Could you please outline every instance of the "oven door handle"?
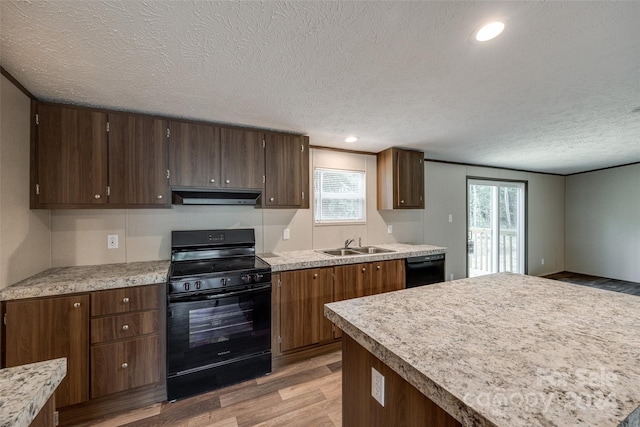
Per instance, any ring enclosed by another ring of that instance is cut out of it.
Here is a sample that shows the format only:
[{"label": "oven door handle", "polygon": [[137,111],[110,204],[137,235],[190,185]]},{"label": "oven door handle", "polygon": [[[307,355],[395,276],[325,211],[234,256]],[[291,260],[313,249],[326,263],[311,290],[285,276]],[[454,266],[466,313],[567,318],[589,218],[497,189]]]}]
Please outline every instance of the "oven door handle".
[{"label": "oven door handle", "polygon": [[269,290],[271,289],[271,283],[263,285],[247,288],[241,290],[235,291],[223,291],[216,293],[197,294],[193,295],[183,296],[169,296],[168,298],[170,303],[190,302],[207,300],[230,297],[235,296],[247,294],[260,291]]}]

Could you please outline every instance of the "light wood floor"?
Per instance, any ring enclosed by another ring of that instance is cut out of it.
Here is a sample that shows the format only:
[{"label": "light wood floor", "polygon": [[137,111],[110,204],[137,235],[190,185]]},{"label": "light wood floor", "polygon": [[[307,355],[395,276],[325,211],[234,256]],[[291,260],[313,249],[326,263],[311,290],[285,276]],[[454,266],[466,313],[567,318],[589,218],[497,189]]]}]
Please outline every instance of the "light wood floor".
[{"label": "light wood floor", "polygon": [[274,426],[337,427],[342,425],[341,373],[342,369],[341,352],[339,351],[277,369],[270,375],[212,392],[172,403],[159,403],[148,407],[79,425],[86,426],[115,427],[115,426],[142,427],[174,426],[181,427],[262,427]]}]

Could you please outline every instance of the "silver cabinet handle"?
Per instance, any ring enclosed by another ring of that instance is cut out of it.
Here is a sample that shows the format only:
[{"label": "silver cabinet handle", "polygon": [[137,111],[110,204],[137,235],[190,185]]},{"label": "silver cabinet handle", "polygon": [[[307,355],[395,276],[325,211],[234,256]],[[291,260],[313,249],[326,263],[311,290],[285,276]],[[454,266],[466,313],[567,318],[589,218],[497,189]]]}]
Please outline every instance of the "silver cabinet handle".
[{"label": "silver cabinet handle", "polygon": [[101,197],[101,195],[100,194],[96,194],[94,197],[96,198],[94,199],[100,199]]},{"label": "silver cabinet handle", "polygon": [[159,195],[158,194],[157,199],[162,199],[163,197],[163,195]]},{"label": "silver cabinet handle", "polygon": [[129,297],[124,297],[122,301],[124,303],[128,303],[130,301]]},{"label": "silver cabinet handle", "polygon": [[400,203],[403,204],[406,202],[403,200],[401,200]]},{"label": "silver cabinet handle", "polygon": [[269,200],[270,202],[274,202],[275,200],[274,196],[273,198],[272,196]]},{"label": "silver cabinet handle", "polygon": [[125,331],[127,331],[129,329],[129,325],[127,324],[126,324],[122,326],[122,330]]},{"label": "silver cabinet handle", "polygon": [[314,280],[315,279],[319,276],[318,275],[316,272],[313,276]]},{"label": "silver cabinet handle", "polygon": [[215,183],[215,179],[210,179],[211,184],[212,183]]},{"label": "silver cabinet handle", "polygon": [[121,366],[123,366],[121,367],[125,369],[128,368],[128,363],[124,362],[124,364],[123,362]]},{"label": "silver cabinet handle", "polygon": [[377,267],[377,270],[380,270],[381,268],[381,267],[379,264]]},{"label": "silver cabinet handle", "polygon": [[366,272],[366,268],[362,268],[362,272]]},{"label": "silver cabinet handle", "polygon": [[79,308],[81,305],[81,303],[77,302],[73,304],[74,308]]},{"label": "silver cabinet handle", "polygon": [[226,182],[224,183],[229,184],[230,182],[230,180],[228,179],[224,181]]}]

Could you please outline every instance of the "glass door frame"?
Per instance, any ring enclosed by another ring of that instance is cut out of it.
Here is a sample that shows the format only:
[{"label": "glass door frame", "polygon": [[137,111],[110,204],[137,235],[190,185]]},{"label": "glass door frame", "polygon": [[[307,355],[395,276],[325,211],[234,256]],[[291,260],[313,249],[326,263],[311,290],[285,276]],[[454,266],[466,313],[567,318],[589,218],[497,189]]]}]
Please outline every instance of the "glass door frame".
[{"label": "glass door frame", "polygon": [[[466,183],[465,190],[466,196],[465,211],[466,225],[465,240],[466,238],[465,247],[466,249],[465,254],[466,276],[469,277],[469,271],[470,267],[469,262],[469,199],[469,189],[470,181],[480,181],[510,184],[522,184],[524,188],[522,202],[524,206],[523,219],[523,231],[524,242],[522,243],[523,265],[523,274],[528,274],[528,181],[524,180],[497,178],[491,178],[475,176],[466,176]],[[495,233],[496,229],[491,231]]]}]

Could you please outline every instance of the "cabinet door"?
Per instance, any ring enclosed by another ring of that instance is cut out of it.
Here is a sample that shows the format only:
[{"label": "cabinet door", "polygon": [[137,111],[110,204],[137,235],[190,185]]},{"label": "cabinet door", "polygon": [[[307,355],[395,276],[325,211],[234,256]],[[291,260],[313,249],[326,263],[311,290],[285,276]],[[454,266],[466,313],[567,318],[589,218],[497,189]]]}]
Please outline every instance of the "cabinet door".
[{"label": "cabinet door", "polygon": [[[372,294],[371,281],[371,263],[356,264],[337,266],[334,269],[335,278],[334,285],[334,300],[337,301],[362,297]],[[337,339],[343,335],[337,327],[334,334]]]},{"label": "cabinet door", "polygon": [[67,374],[55,393],[56,404],[61,407],[86,401],[89,397],[89,363],[88,359],[89,343],[89,295],[76,295],[76,296],[10,301],[6,302],[6,366],[10,367],[62,357],[67,357]]},{"label": "cabinet door", "polygon": [[108,115],[109,125],[109,170],[110,192],[109,200],[110,204],[131,205],[152,205],[165,206],[169,204],[169,191],[167,175],[168,165],[167,132],[166,121],[147,116],[114,113]]},{"label": "cabinet door", "polygon": [[265,163],[265,183],[263,199],[263,207],[302,207],[304,198],[308,198],[308,188],[303,187],[305,173],[308,181],[308,164],[304,167],[305,151],[308,151],[308,140],[305,145],[305,138],[301,136],[277,134],[266,134]]},{"label": "cabinet door", "polygon": [[218,187],[220,183],[220,132],[219,128],[207,125],[172,121],[170,125],[170,135],[169,140],[170,154],[169,158],[170,180],[170,186],[199,187]]},{"label": "cabinet door", "polygon": [[160,378],[160,358],[159,339],[158,335],[152,335],[147,337],[93,346],[91,350],[91,399],[113,393],[159,382]]},{"label": "cabinet door", "polygon": [[263,186],[264,170],[264,148],[263,146],[264,134],[260,132],[248,131],[226,128],[222,128],[220,133],[221,149],[221,187],[226,188],[251,189],[261,189]]},{"label": "cabinet door", "polygon": [[332,325],[324,316],[324,304],[331,302],[333,298],[332,268],[317,268],[316,269],[289,271],[281,273],[280,304],[280,318],[281,344],[280,348],[282,352],[326,341],[333,339]]},{"label": "cabinet door", "polygon": [[398,290],[405,288],[405,261],[402,259],[399,260],[395,260],[376,262],[371,263],[372,279],[372,293],[376,294]]},{"label": "cabinet door", "polygon": [[38,204],[107,204],[107,147],[106,114],[85,109],[42,104],[38,104],[38,116],[36,152],[37,182],[39,187]]},{"label": "cabinet door", "polygon": [[424,177],[423,154],[422,152],[403,150],[396,150],[396,183],[395,188],[397,192],[397,208],[424,208]]}]

